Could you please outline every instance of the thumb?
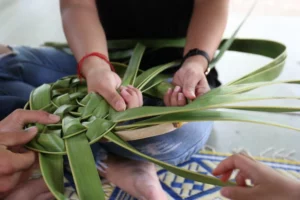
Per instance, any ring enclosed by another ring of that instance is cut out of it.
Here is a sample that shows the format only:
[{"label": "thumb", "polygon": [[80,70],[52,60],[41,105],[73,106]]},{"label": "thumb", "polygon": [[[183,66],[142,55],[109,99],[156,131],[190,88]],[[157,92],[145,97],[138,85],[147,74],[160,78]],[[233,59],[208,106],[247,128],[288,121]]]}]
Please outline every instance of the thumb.
[{"label": "thumb", "polygon": [[186,97],[191,100],[195,99],[196,97],[195,90],[196,92],[196,87],[199,81],[199,78],[195,77],[197,76],[191,75],[193,76],[186,77],[183,82],[183,92]]},{"label": "thumb", "polygon": [[19,145],[23,145],[27,143],[33,139],[36,135],[38,132],[38,131],[37,127],[31,127],[25,131],[13,132],[9,132],[1,133],[0,136],[0,145],[5,145],[3,146],[11,147]]},{"label": "thumb", "polygon": [[230,199],[239,200],[254,199],[252,192],[253,194],[252,188],[242,187],[235,186],[233,187],[225,187],[221,189],[221,195],[225,197]]},{"label": "thumb", "polygon": [[115,110],[120,111],[124,111],[126,108],[126,104],[124,100],[121,96],[117,91],[115,88],[106,88],[101,94],[106,100]]}]

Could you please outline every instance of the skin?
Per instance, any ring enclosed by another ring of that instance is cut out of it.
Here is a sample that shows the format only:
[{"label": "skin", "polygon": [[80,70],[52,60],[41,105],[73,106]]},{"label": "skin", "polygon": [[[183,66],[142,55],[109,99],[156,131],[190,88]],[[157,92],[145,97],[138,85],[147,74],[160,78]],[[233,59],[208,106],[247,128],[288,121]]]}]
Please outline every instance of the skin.
[{"label": "skin", "polygon": [[24,149],[23,146],[25,144],[35,137],[38,131],[36,127],[31,127],[30,129],[24,130],[23,128],[26,124],[31,123],[51,124],[59,122],[59,117],[55,115],[51,115],[42,111],[33,111],[17,110],[0,122],[0,198],[3,199],[28,199],[41,200],[38,196],[45,192],[49,193],[47,187],[43,184],[43,180],[28,181],[28,179],[31,175],[33,169],[37,167],[37,156],[34,152]]},{"label": "skin", "polygon": [[[60,3],[63,26],[65,34],[71,49],[78,61],[87,54],[93,52],[100,52],[108,57],[108,52],[105,32],[101,24],[101,20],[98,16],[95,0],[61,0]],[[207,52],[212,57],[220,41],[226,25],[229,0],[195,0],[192,17],[187,34],[187,42],[185,48],[184,54],[194,48],[198,48]],[[163,200],[167,198],[160,185],[156,173],[154,165],[147,162],[133,161],[125,159],[108,156],[106,163],[108,167],[106,173],[98,172],[107,178],[108,180],[135,197],[141,199],[154,200],[159,199]],[[95,92],[104,97],[107,101],[115,110],[120,111],[130,108],[137,107],[142,105],[140,92],[132,87],[127,89],[121,88],[120,95],[117,91],[121,84],[121,79],[116,73],[112,72],[108,64],[97,57],[89,57],[84,62],[81,71],[87,82],[89,92]],[[177,87],[168,91],[165,95],[164,100],[166,106],[182,106],[186,104],[186,99],[192,100],[210,90],[205,74],[208,64],[206,59],[200,56],[193,56],[188,59],[175,74],[173,80],[173,84]]]},{"label": "skin", "polygon": [[[266,200],[264,199],[281,200],[285,199],[292,200],[296,200],[300,198],[300,182],[289,178],[277,172],[271,168],[243,154],[237,154],[228,158],[221,162],[213,172],[214,176],[220,176],[220,180],[226,181],[229,179],[234,169],[235,170],[239,170],[238,174],[235,179],[238,185],[234,187],[226,187],[222,188],[221,193],[224,197],[235,200]],[[246,180],[250,180],[253,185],[252,187],[246,187]]]}]

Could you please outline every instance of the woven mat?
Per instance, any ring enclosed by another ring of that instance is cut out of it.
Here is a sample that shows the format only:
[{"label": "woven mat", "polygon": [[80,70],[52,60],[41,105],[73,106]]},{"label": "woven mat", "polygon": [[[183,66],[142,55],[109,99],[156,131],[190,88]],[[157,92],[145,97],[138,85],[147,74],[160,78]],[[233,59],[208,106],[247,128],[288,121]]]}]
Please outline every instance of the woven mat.
[{"label": "woven mat", "polygon": [[[222,197],[219,192],[220,188],[211,185],[199,183],[197,182],[179,177],[159,167],[157,173],[159,177],[164,190],[168,195],[170,200],[226,200],[226,198]],[[218,163],[228,156],[230,154],[225,154],[213,152],[201,152],[196,154],[188,161],[178,166],[183,168],[195,171],[199,173],[211,175],[212,170],[216,167]],[[296,179],[300,179],[300,162],[281,160],[272,159],[266,158],[255,158],[275,169],[279,172],[285,175]],[[107,200],[137,200],[124,192],[120,189],[107,182],[106,180],[102,180],[104,186],[104,190],[107,196]],[[66,175],[65,183],[66,191],[66,195],[69,199],[74,200],[79,200],[74,189],[74,185],[71,180],[71,178]]]}]

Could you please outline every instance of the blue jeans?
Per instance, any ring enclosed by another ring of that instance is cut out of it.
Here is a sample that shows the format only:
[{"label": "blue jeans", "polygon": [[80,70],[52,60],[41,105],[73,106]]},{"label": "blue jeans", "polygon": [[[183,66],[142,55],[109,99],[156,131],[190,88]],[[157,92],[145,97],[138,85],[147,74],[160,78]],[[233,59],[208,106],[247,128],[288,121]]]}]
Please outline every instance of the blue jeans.
[{"label": "blue jeans", "polygon": [[[0,57],[0,118],[3,118],[15,109],[23,107],[28,100],[31,91],[42,84],[54,82],[59,79],[65,76],[76,74],[76,67],[77,63],[73,56],[59,50],[49,47],[32,48],[28,47],[16,46],[11,48],[13,53]],[[212,130],[212,122],[192,122],[184,125],[180,128],[166,134],[162,135],[130,142],[135,148],[144,153],[155,158],[175,165],[183,162],[189,159],[191,155],[199,151],[205,144]],[[132,159],[140,160],[141,158],[131,153],[112,143],[97,143],[92,148],[96,157],[100,159],[107,152]],[[144,99],[147,105],[152,104],[159,104],[160,102],[152,102],[158,100]]]}]

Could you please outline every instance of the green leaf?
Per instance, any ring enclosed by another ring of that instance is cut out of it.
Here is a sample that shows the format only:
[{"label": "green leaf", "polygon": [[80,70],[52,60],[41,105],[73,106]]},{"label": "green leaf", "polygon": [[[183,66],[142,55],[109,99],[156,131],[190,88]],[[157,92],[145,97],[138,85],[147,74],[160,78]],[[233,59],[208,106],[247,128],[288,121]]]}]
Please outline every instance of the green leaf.
[{"label": "green leaf", "polygon": [[236,94],[238,95],[232,94],[234,95],[220,95],[209,98],[207,98],[204,96],[198,98],[191,103],[185,106],[181,107],[165,107],[145,106],[143,107],[130,109],[123,112],[118,112],[112,113],[111,118],[115,123],[125,121],[147,117],[162,115],[166,114],[175,113],[186,112],[196,110],[200,111],[201,110],[214,109],[219,108],[223,108],[224,105],[234,103],[263,100],[274,99],[300,99],[300,97],[265,97],[254,95],[240,94]]},{"label": "green leaf", "polygon": [[221,58],[224,54],[230,47],[235,40],[235,38],[237,34],[250,15],[254,9],[256,4],[257,4],[257,0],[255,0],[252,6],[245,17],[244,18],[240,24],[229,39],[228,39],[221,44],[220,50],[218,54],[212,61],[209,65],[209,67],[210,69],[214,67],[215,67],[216,64]]},{"label": "green leaf", "polygon": [[61,118],[61,119],[67,114],[71,111],[77,108],[77,106],[71,105],[63,105],[59,107],[54,113],[56,115],[60,116]]},{"label": "green leaf", "polygon": [[44,153],[53,154],[61,154],[59,155],[65,154],[65,146],[63,140],[56,134],[40,133],[31,141],[26,145],[26,147],[35,151]]},{"label": "green leaf", "polygon": [[[95,93],[90,93],[90,97],[84,108],[82,115],[82,118],[86,118],[88,116],[92,115],[92,114],[99,105],[104,106],[105,103],[100,104],[102,103],[101,102],[105,101],[102,97]],[[105,112],[104,114],[106,114]]]},{"label": "green leaf", "polygon": [[48,84],[43,84],[43,85],[39,87],[34,90],[33,91],[30,96],[30,106],[31,110],[41,110],[50,106],[48,105],[51,105],[51,86]]},{"label": "green leaf", "polygon": [[131,58],[128,66],[124,76],[123,78],[122,85],[126,86],[129,85],[134,85],[135,80],[139,67],[142,57],[146,48],[144,45],[138,43],[135,48],[133,52],[133,54]]},{"label": "green leaf", "polygon": [[66,116],[62,121],[63,139],[65,139],[81,133],[85,131],[86,131],[86,129],[81,123],[79,118],[74,118],[70,116]]},{"label": "green leaf", "polygon": [[114,143],[133,153],[142,157],[147,160],[160,166],[177,175],[188,179],[192,180],[213,185],[222,186],[232,186],[236,184],[229,182],[225,183],[218,179],[213,177],[194,172],[177,167],[158,160],[146,155],[141,153],[125,141],[120,138],[116,135],[111,132],[109,132],[109,133],[105,135],[105,137]]},{"label": "green leaf", "polygon": [[43,175],[43,178],[49,189],[56,199],[61,200],[66,200],[69,198],[67,198],[63,195],[64,193],[64,185],[63,160],[63,156],[59,155],[52,155],[40,153],[39,155],[40,167],[41,171]]},{"label": "green leaf", "polygon": [[160,73],[163,71],[168,69],[179,65],[181,63],[177,61],[176,61],[165,64],[161,65],[160,65],[156,67],[153,67],[144,72],[143,72],[138,76],[134,85],[137,88],[141,90],[143,90],[143,89],[147,83],[148,83]]},{"label": "green leaf", "polygon": [[300,132],[300,128],[297,128],[269,121],[268,119],[258,115],[252,115],[249,113],[244,113],[232,112],[227,110],[217,111],[211,110],[209,111],[194,111],[186,112],[182,113],[168,114],[137,122],[133,124],[128,125],[118,126],[117,129],[124,128],[128,129],[129,128],[135,128],[137,127],[153,125],[165,123],[183,122],[204,121],[231,121],[248,122],[261,124],[275,126],[283,128],[295,130]]},{"label": "green leaf", "polygon": [[115,125],[114,123],[108,120],[103,119],[99,118],[97,118],[92,121],[83,125],[87,126],[87,132],[86,134],[87,138],[91,141],[88,143],[92,144],[100,140],[105,134],[113,129]]},{"label": "green leaf", "polygon": [[248,53],[265,56],[273,59],[271,62],[264,66],[230,83],[228,85],[238,84],[242,84],[254,82],[269,81],[273,80],[278,77],[282,70],[287,56],[286,53],[286,47],[282,44],[277,42],[265,40],[253,39],[236,39],[232,45],[229,50]]},{"label": "green leaf", "polygon": [[75,183],[78,195],[80,200],[105,200],[105,198],[100,179],[99,175],[97,171],[92,152],[90,146],[86,137],[84,134],[80,134],[65,140],[67,152],[71,169]]}]

